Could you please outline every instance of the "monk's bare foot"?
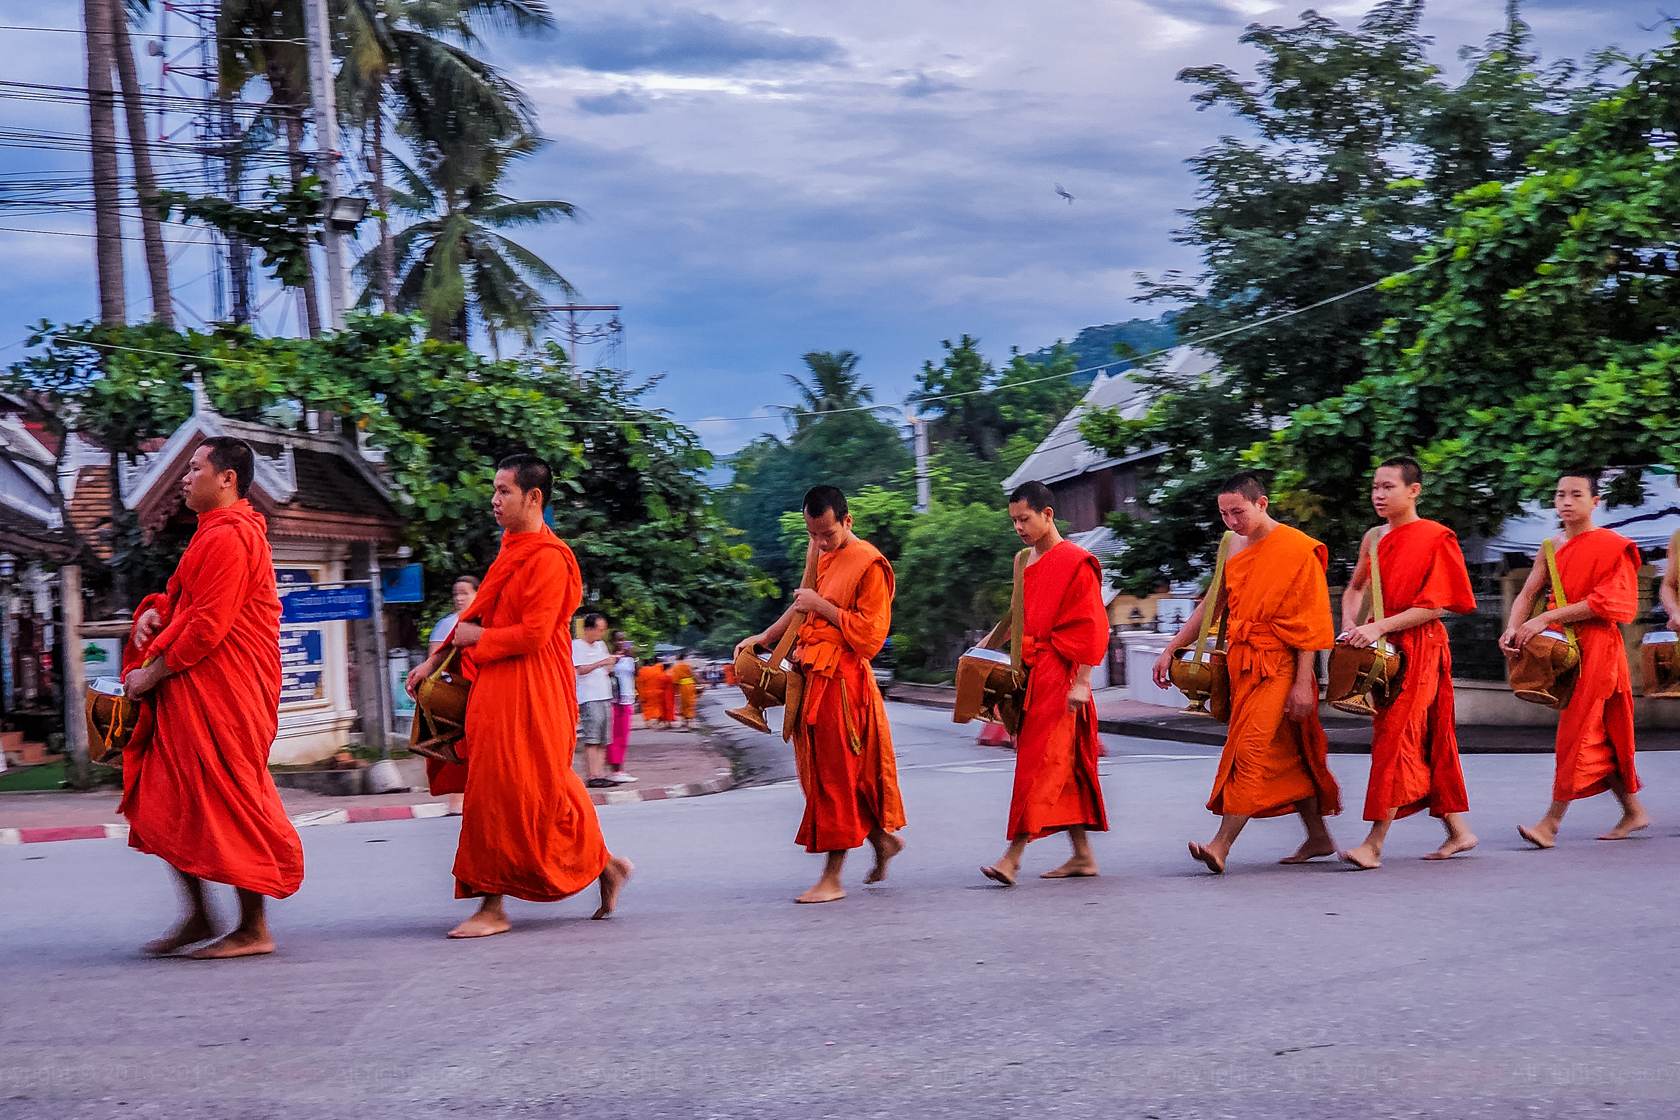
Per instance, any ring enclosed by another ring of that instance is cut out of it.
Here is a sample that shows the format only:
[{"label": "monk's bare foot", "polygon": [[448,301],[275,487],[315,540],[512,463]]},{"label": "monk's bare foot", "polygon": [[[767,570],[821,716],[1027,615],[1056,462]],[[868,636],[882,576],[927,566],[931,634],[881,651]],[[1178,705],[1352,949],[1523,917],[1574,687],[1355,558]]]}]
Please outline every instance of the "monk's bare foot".
[{"label": "monk's bare foot", "polygon": [[1216,874],[1222,873],[1225,869],[1225,859],[1208,847],[1192,842],[1188,845],[1190,856],[1206,865],[1210,871]]},{"label": "monk's bare foot", "polygon": [[601,901],[601,905],[592,916],[592,920],[603,920],[612,914],[616,907],[618,896],[623,885],[633,874],[633,865],[627,860],[617,857],[612,857],[598,879]]},{"label": "monk's bare foot", "polygon": [[1076,877],[1094,877],[1098,875],[1098,870],[1094,858],[1081,859],[1077,857],[1072,857],[1061,866],[1046,872],[1042,873],[1040,877],[1046,879],[1052,879]]},{"label": "monk's bare foot", "polygon": [[1647,828],[1651,823],[1649,815],[1642,810],[1636,813],[1625,813],[1615,826],[1608,832],[1597,837],[1600,840],[1620,840],[1629,838],[1633,833]]},{"label": "monk's bare foot", "polygon": [[837,884],[830,884],[824,881],[820,881],[795,899],[795,903],[806,904],[824,903],[839,900],[845,896],[844,890]]},{"label": "monk's bare foot", "polygon": [[1446,860],[1459,853],[1473,850],[1477,843],[1477,837],[1473,834],[1467,832],[1456,836],[1449,836],[1437,850],[1420,857],[1425,860]]},{"label": "monk's bare foot", "polygon": [[1327,840],[1317,841],[1309,839],[1293,854],[1279,860],[1279,864],[1301,864],[1315,858],[1326,856],[1335,855],[1336,851],[1333,841]]},{"label": "monk's bare foot", "polygon": [[1371,870],[1380,867],[1380,859],[1376,853],[1369,844],[1363,844],[1355,848],[1339,853],[1339,859],[1359,870]]},{"label": "monk's bare foot", "polygon": [[1006,887],[1013,887],[1016,883],[1015,873],[1017,869],[999,860],[998,864],[982,867],[981,872],[985,877]]},{"label": "monk's bare foot", "polygon": [[485,937],[508,932],[511,928],[511,923],[503,914],[480,911],[447,933],[449,939],[465,939]]},{"label": "monk's bare foot", "polygon": [[865,885],[883,882],[888,876],[888,865],[892,859],[901,853],[905,845],[903,840],[889,833],[883,833],[880,839],[871,841],[875,851],[875,864],[865,878]]},{"label": "monk's bare foot", "polygon": [[274,951],[274,943],[266,930],[250,930],[236,929],[221,939],[188,954],[193,959],[219,959],[268,954]]},{"label": "monk's bare foot", "polygon": [[1546,850],[1554,848],[1557,833],[1556,827],[1548,824],[1544,823],[1533,826],[1518,826],[1517,830],[1520,837],[1538,849]]},{"label": "monk's bare foot", "polygon": [[146,956],[164,956],[171,955],[190,945],[211,939],[216,936],[212,923],[200,914],[187,919],[175,930],[165,937],[153,940],[142,946],[141,951]]}]

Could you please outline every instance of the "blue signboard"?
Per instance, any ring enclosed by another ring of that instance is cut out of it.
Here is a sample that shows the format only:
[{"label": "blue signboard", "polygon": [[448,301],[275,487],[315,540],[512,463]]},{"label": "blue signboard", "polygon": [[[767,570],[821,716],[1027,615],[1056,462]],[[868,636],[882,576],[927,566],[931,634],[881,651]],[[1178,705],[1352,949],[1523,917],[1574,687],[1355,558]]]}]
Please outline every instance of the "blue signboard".
[{"label": "blue signboard", "polygon": [[423,601],[422,567],[419,563],[397,568],[382,568],[382,588],[384,601],[392,603],[419,603]]},{"label": "blue signboard", "polygon": [[368,588],[362,587],[297,590],[282,596],[282,622],[304,623],[351,619],[365,619],[370,617],[371,596]]}]

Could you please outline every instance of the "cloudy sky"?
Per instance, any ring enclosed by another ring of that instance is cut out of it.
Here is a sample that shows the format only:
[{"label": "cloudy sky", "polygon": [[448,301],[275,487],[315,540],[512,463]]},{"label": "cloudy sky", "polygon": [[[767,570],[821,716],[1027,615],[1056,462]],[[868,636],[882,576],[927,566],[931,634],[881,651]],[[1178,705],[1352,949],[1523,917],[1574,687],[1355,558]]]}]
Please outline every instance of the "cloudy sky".
[{"label": "cloudy sky", "polygon": [[[560,29],[538,41],[496,41],[491,51],[530,95],[550,145],[516,174],[515,194],[576,202],[584,220],[522,234],[592,302],[622,304],[626,331],[622,359],[639,373],[664,375],[654,397],[725,452],[777,423],[769,406],[791,400],[784,378],[808,349],[856,349],[879,401],[901,402],[922,359],[938,356],[941,339],[973,333],[995,359],[1071,336],[1083,326],[1157,312],[1131,303],[1135,272],[1196,265],[1169,236],[1195,187],[1182,162],[1234,125],[1224,113],[1196,113],[1178,70],[1218,62],[1248,70],[1255,53],[1236,42],[1248,22],[1292,23],[1301,7],[1254,0],[880,0],[555,3]],[[3,345],[40,317],[66,322],[95,314],[91,244],[85,237],[0,232]],[[1577,56],[1609,43],[1637,50],[1657,43],[1658,8],[1647,0],[1531,0],[1524,9],[1546,57]],[[7,31],[7,80],[82,85],[77,35]],[[1501,19],[1503,0],[1438,0],[1428,21],[1438,63],[1455,73],[1459,46],[1482,41]],[[81,107],[3,101],[0,125],[86,133]],[[2,174],[86,167],[76,152],[1,147]],[[46,0],[8,7],[8,22],[75,29],[81,4]],[[0,225],[72,233],[92,228],[87,215],[2,212]],[[202,254],[187,250],[176,273],[201,306]],[[137,245],[131,245],[130,316],[144,313]],[[1347,23],[1367,6],[1334,1],[1318,10]],[[1053,193],[1058,182],[1077,198],[1071,205]]]}]

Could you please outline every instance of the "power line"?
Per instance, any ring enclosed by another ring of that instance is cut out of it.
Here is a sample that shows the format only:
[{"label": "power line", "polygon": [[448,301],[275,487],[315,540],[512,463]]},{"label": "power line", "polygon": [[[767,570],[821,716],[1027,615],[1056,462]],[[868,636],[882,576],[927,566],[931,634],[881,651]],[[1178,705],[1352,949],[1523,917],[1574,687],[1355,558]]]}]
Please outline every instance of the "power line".
[{"label": "power line", "polygon": [[[85,35],[85,29],[73,28],[15,25],[0,25],[0,30],[43,32]],[[306,40],[283,38],[263,38],[240,35],[224,37],[227,42],[241,42],[306,45]],[[197,42],[219,42],[225,39],[219,36],[185,35],[163,34],[153,38]]]}]

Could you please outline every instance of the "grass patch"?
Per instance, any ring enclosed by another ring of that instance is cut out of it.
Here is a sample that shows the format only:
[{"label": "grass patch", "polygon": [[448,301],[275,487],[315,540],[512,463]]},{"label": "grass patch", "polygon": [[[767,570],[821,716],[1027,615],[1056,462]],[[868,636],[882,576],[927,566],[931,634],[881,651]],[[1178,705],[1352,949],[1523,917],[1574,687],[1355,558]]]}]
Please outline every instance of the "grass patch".
[{"label": "grass patch", "polygon": [[10,792],[60,789],[67,778],[65,762],[59,761],[22,769],[9,769],[0,773],[0,792]]}]

